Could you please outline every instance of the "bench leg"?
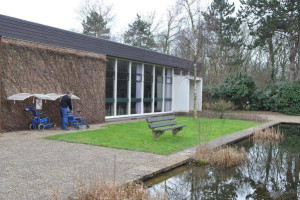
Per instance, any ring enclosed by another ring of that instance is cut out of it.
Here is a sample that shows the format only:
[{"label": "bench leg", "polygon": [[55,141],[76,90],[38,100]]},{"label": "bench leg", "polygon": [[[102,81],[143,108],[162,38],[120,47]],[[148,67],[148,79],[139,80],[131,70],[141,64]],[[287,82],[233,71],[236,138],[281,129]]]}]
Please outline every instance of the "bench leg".
[{"label": "bench leg", "polygon": [[156,140],[158,140],[159,136],[163,134],[165,132],[153,132],[154,138]]},{"label": "bench leg", "polygon": [[172,130],[173,136],[177,136],[177,133],[183,129],[181,128],[177,129],[174,129]]}]

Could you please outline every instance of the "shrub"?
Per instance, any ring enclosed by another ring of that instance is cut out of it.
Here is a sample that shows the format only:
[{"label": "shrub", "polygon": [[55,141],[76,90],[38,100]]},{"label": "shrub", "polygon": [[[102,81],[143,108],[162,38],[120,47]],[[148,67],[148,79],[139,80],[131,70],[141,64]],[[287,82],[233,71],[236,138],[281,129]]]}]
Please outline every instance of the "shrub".
[{"label": "shrub", "polygon": [[279,82],[276,83],[271,85],[270,85],[265,89],[261,95],[261,97],[263,104],[263,110],[271,111],[275,112],[279,112],[280,111],[279,107],[281,106],[277,103],[279,103],[279,99],[281,98],[281,93],[286,90],[286,89],[289,85],[289,83]]},{"label": "shrub", "polygon": [[97,200],[114,199],[118,200],[125,199],[130,199],[155,200],[159,199],[161,200],[166,199],[165,196],[156,194],[156,196],[152,197],[147,189],[142,185],[138,185],[128,184],[124,186],[117,186],[116,184],[112,183],[102,183],[100,184],[96,184],[91,187],[80,186],[75,194],[74,198],[72,199],[81,200]]},{"label": "shrub", "polygon": [[267,97],[266,96],[264,90],[261,90],[259,89],[255,91],[254,92],[251,96],[250,98],[249,105],[249,106],[245,108],[248,110],[254,110],[256,111],[261,110],[265,110],[265,107],[264,102],[265,102]]},{"label": "shrub", "polygon": [[234,105],[230,102],[225,101],[223,100],[219,100],[221,101],[217,101],[209,104],[209,106],[208,106],[210,109],[211,110],[217,113],[218,113],[218,117],[221,119],[225,118],[224,117],[224,113],[229,110],[233,108]]},{"label": "shrub", "polygon": [[247,160],[247,156],[246,152],[244,148],[237,149],[232,147],[225,146],[216,150],[211,150],[204,144],[197,148],[194,160],[195,160],[194,163],[202,165],[208,163],[216,165],[220,167],[228,168],[229,167],[233,167],[241,164]]},{"label": "shrub", "polygon": [[267,129],[259,131],[255,131],[253,138],[254,142],[262,142],[266,143],[273,142],[277,142],[277,143],[281,141],[283,137],[283,136],[280,131],[273,128],[267,128]]},{"label": "shrub", "polygon": [[247,155],[245,149],[243,148],[238,149],[230,147],[224,147],[214,152],[210,159],[210,162],[217,165],[217,166],[224,167],[233,167],[242,164],[247,159]]},{"label": "shrub", "polygon": [[255,110],[264,110],[268,111],[279,112],[290,115],[300,115],[300,82],[290,83],[279,82],[269,86],[263,91],[256,91],[252,97],[250,107],[250,109]]},{"label": "shrub", "polygon": [[206,143],[202,144],[196,149],[195,159],[195,163],[198,164],[208,164],[211,154],[211,150],[208,147]]},{"label": "shrub", "polygon": [[255,83],[253,79],[247,75],[239,74],[233,74],[226,78],[224,83],[217,87],[211,89],[207,88],[210,92],[206,91],[206,93],[211,93],[205,95],[212,101],[220,101],[218,100],[231,101],[238,109],[255,110],[270,111],[275,112],[279,112],[290,115],[300,115],[300,82],[289,83],[287,82],[277,82],[268,86],[264,89],[256,89]]},{"label": "shrub", "polygon": [[244,109],[248,105],[250,101],[252,96],[256,89],[256,85],[252,77],[238,73],[237,74],[233,74],[226,78],[224,83],[222,84],[218,87],[211,90],[211,95],[212,99],[217,100],[224,100],[233,102],[239,109]]},{"label": "shrub", "polygon": [[300,83],[298,82],[294,82],[296,83],[289,84],[282,88],[277,95],[276,103],[275,107],[276,106],[279,112],[290,115],[300,115]]},{"label": "shrub", "polygon": [[202,92],[202,101],[205,102],[210,102],[212,97],[211,96],[211,92],[212,88],[210,87],[205,87],[204,85]]}]

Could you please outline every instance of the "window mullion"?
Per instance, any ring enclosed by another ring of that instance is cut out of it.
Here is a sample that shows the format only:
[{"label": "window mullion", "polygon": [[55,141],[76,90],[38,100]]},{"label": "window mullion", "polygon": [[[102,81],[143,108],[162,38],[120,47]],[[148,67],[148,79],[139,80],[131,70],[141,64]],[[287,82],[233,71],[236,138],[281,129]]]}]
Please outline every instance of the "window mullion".
[{"label": "window mullion", "polygon": [[162,108],[162,112],[165,112],[165,85],[166,85],[165,70],[166,70],[164,66],[163,68],[163,101]]},{"label": "window mullion", "polygon": [[114,100],[115,98],[114,103],[114,116],[118,115],[117,114],[117,83],[118,73],[117,75],[118,70],[117,72],[118,59],[115,59],[115,64],[114,69],[115,67],[115,72],[114,87]]},{"label": "window mullion", "polygon": [[174,109],[174,67],[172,70],[172,88],[171,86],[172,90],[171,92],[172,94],[171,109],[172,112]]},{"label": "window mullion", "polygon": [[131,81],[132,75],[132,69],[131,71],[132,67],[132,63],[130,60],[129,67],[129,74],[128,89],[128,100],[129,98],[128,105],[127,104],[128,108],[127,114],[129,114],[130,116],[131,112],[131,83],[132,79]]},{"label": "window mullion", "polygon": [[152,110],[152,113],[154,113],[155,109],[154,111],[154,107],[155,103],[154,104],[155,98],[155,66],[153,66],[152,73],[152,108],[151,106]]},{"label": "window mullion", "polygon": [[144,62],[142,65],[142,77],[141,90],[142,88],[141,95],[141,114],[145,113],[144,112]]}]

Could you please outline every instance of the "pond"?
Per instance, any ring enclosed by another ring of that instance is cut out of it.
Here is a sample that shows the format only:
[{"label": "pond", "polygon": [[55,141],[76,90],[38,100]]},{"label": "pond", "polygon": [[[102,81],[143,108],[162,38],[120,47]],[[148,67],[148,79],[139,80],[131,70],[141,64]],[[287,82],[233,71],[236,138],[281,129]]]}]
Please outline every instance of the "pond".
[{"label": "pond", "polygon": [[160,192],[166,193],[169,199],[180,200],[189,199],[193,200],[204,199],[258,199],[288,199],[295,200],[300,199],[300,186],[299,182],[300,162],[300,125],[295,125],[282,124],[278,127],[284,135],[284,139],[278,144],[269,144],[253,143],[252,139],[247,139],[235,145],[246,148],[248,160],[245,164],[232,168],[224,169],[207,165],[199,167],[195,166],[185,166],[178,168],[146,181],[145,184],[148,185],[151,193]]}]

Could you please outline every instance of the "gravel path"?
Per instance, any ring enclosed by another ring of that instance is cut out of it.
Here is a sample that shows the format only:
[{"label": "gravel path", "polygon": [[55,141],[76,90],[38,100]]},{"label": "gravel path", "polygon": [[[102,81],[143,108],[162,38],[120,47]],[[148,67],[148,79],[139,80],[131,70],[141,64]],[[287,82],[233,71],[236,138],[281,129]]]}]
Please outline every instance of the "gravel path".
[{"label": "gravel path", "polygon": [[[148,153],[138,152],[81,144],[70,143],[43,139],[46,136],[61,133],[61,131],[55,130],[48,130],[43,132],[33,131],[24,131],[5,133],[0,136],[0,199],[10,200],[27,199],[49,199],[58,195],[58,199],[65,199],[69,196],[74,193],[75,187],[82,183],[87,184],[91,182],[108,180],[111,181],[114,179],[114,158],[116,155],[116,172],[115,177],[118,182],[123,183],[128,181],[135,180],[150,174],[156,173],[166,167],[169,167],[190,158],[193,154],[196,148],[193,148],[167,156],[156,155]],[[269,124],[280,122],[300,122],[300,117],[294,117],[282,115],[266,113],[255,113],[266,117],[270,120],[278,122],[269,122]],[[220,145],[227,142],[250,134],[254,128],[211,142],[215,146]],[[92,129],[100,128],[99,124],[92,127]]]},{"label": "gravel path", "polygon": [[146,173],[149,168],[137,168],[141,163],[148,167],[148,163],[155,163],[155,160],[164,158],[163,156],[146,153],[121,150],[96,146],[55,141],[43,139],[46,136],[60,133],[60,131],[47,131],[41,132],[35,131],[31,132],[27,131],[16,132],[3,134],[0,138],[0,199],[15,199],[49,199],[53,195],[59,195],[59,199],[65,198],[74,192],[74,188],[80,184],[98,181],[108,180],[112,181],[114,176],[113,170],[114,166],[114,156],[116,156],[116,172],[115,176],[118,181],[122,182],[135,179]]}]

